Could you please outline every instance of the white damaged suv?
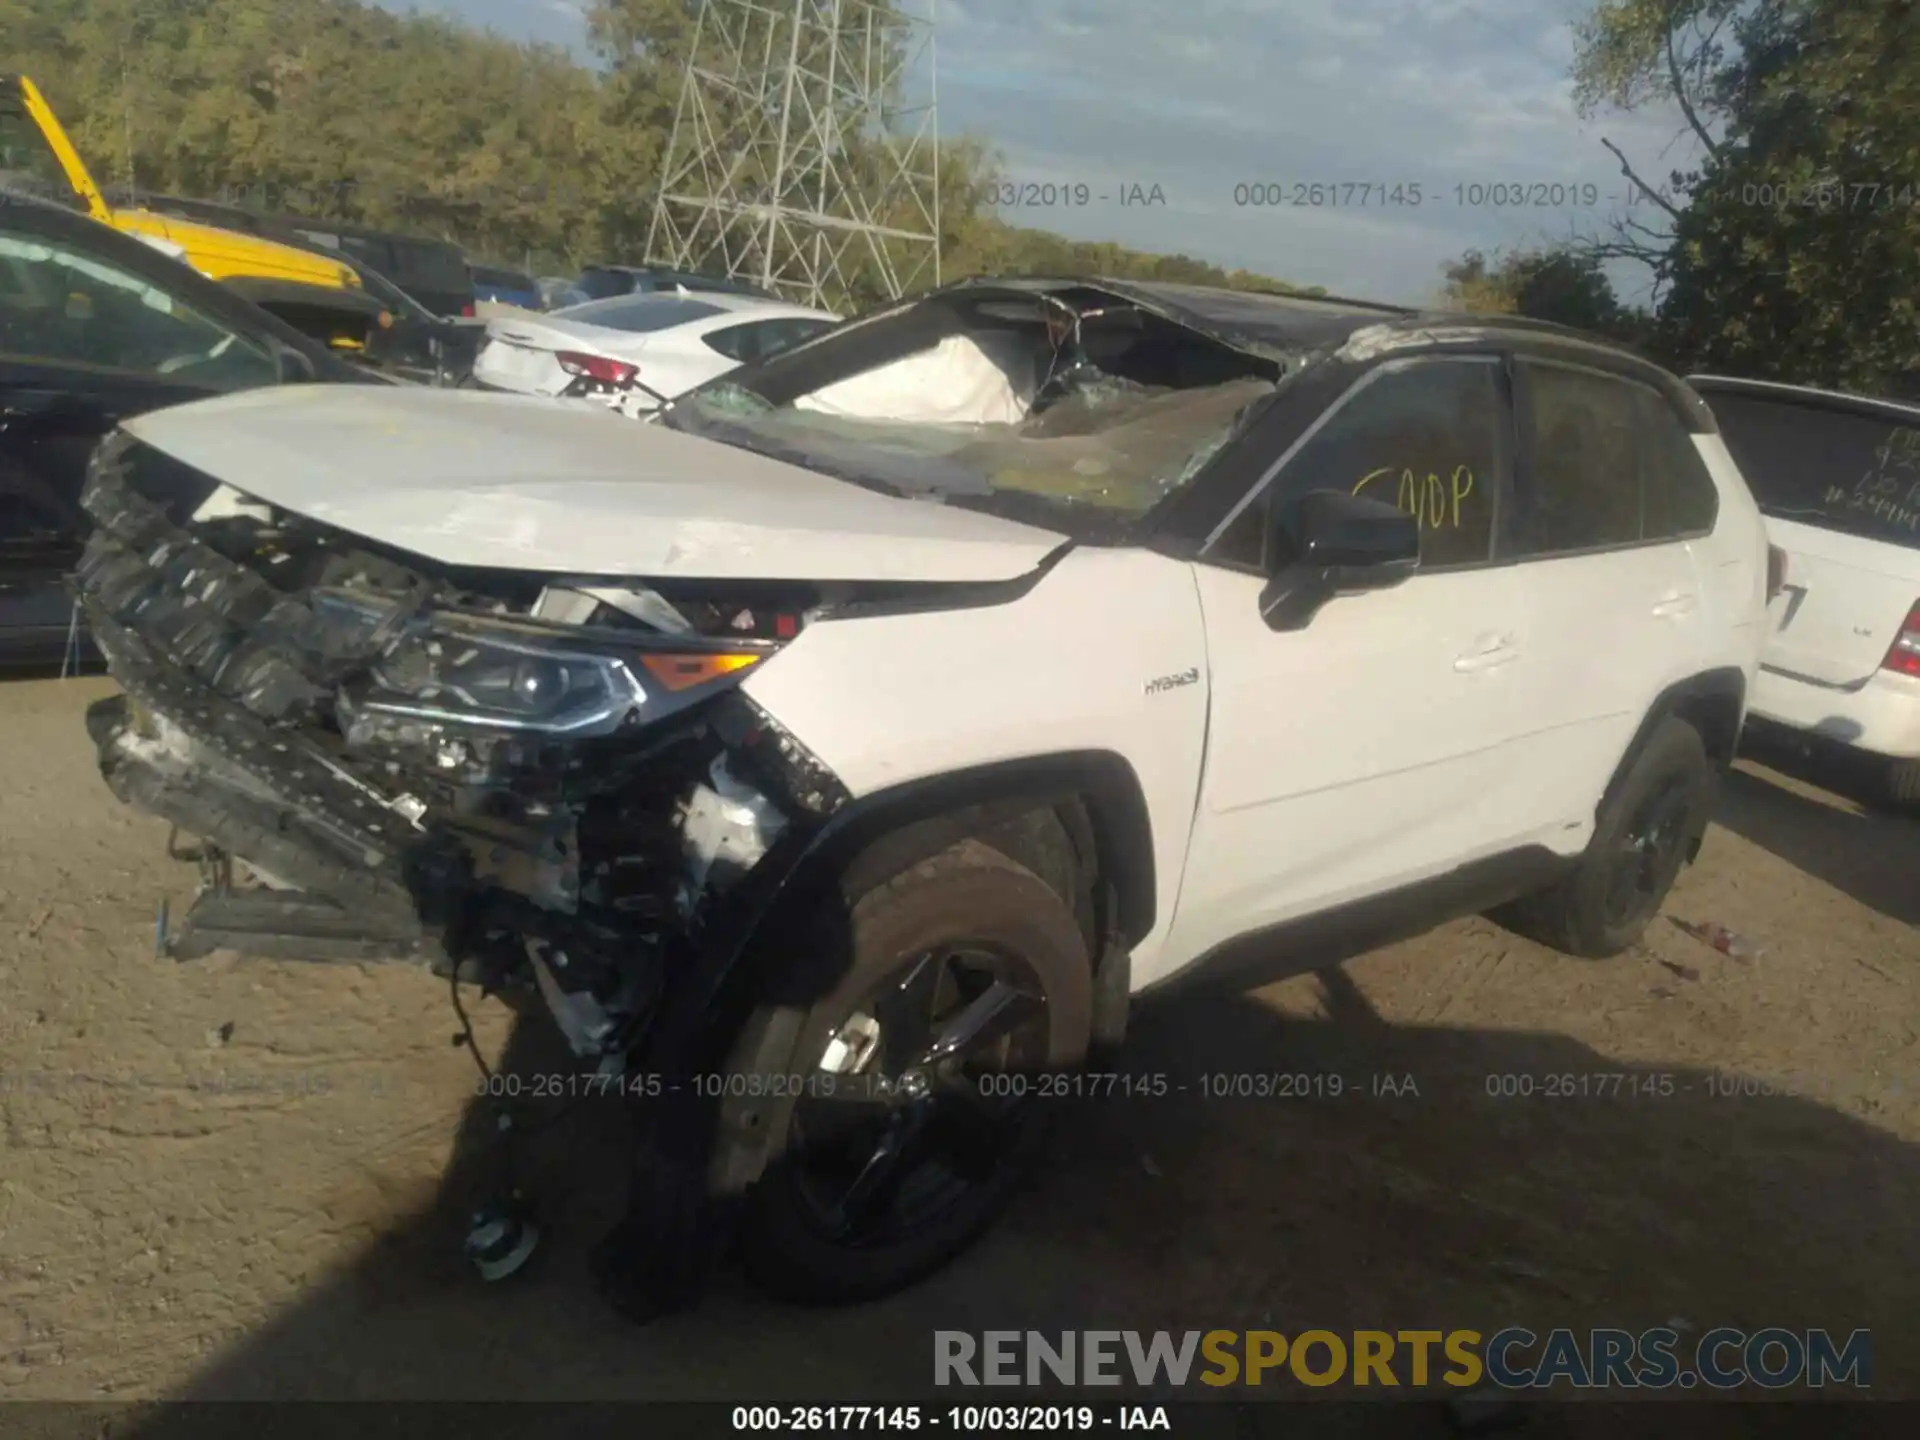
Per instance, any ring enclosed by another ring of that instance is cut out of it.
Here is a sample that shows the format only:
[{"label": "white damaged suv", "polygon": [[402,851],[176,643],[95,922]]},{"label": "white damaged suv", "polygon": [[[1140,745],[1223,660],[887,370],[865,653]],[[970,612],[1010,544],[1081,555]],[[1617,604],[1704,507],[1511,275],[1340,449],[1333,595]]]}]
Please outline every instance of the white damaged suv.
[{"label": "white damaged suv", "polygon": [[1606,957],[1633,943],[1700,842],[1758,664],[1770,574],[1761,517],[1697,395],[1648,361],[1552,326],[1175,286],[1028,279],[964,282],[882,310],[693,392],[646,425],[535,399],[428,390],[286,387],[142,416],[100,450],[85,501],[96,526],[76,587],[124,692],[88,716],[111,789],[204,839],[210,884],[164,946],[182,960],[220,948],[299,958],[417,957],[446,975],[539,997],[579,1056],[630,1102],[639,1128],[629,1217],[597,1252],[606,1291],[634,1315],[690,1302],[722,1237],[736,1238],[752,1275],[781,1294],[842,1299],[885,1293],[944,1261],[985,1228],[1034,1160],[1050,1106],[1015,1076],[1070,1070],[1122,1036],[1130,994],[1207,975],[1242,984],[1326,965],[1413,926],[1484,909],[1572,954]]}]

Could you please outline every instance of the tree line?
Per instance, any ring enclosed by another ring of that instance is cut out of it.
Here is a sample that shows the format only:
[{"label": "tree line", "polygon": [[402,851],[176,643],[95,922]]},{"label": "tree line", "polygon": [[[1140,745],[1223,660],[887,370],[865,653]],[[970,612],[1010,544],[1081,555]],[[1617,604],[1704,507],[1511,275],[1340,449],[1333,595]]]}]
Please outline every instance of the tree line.
[{"label": "tree line", "polygon": [[[589,10],[594,66],[554,46],[515,43],[434,17],[400,16],[357,0],[0,0],[0,64],[37,79],[103,184],[287,209],[457,240],[475,260],[568,274],[591,262],[642,260],[698,0],[598,0]],[[1503,255],[1470,252],[1444,269],[1451,304],[1557,320],[1635,343],[1673,364],[1900,395],[1920,395],[1920,266],[1920,25],[1915,0],[1596,0],[1576,31],[1573,93],[1584,116],[1664,107],[1691,138],[1699,161],[1664,173],[1602,133],[1598,138],[1644,203],[1599,232]],[[1002,177],[990,145],[965,135],[940,146],[938,211],[944,274],[1088,272],[1279,291],[1294,288],[1267,276],[1007,224],[989,202]],[[1646,304],[1622,304],[1607,276],[1628,265],[1646,276]],[[890,0],[858,0],[885,19]]]},{"label": "tree line", "polygon": [[[455,240],[474,261],[567,275],[592,262],[640,263],[644,252],[698,0],[598,0],[588,16],[597,66],[550,45],[516,43],[430,16],[399,15],[357,0],[0,0],[0,65],[40,84],[102,186],[278,209]],[[1158,255],[1006,224],[986,201],[1002,176],[991,148],[977,137],[958,137],[940,146],[938,213],[944,277],[976,273],[1090,273],[1269,290],[1296,289],[1277,280],[1179,255]],[[859,0],[885,20],[889,0]]]},{"label": "tree line", "polygon": [[[1574,324],[1637,343],[1682,370],[1711,371],[1920,399],[1920,12],[1914,0],[1598,0],[1575,30],[1574,99],[1589,120],[1608,110],[1668,110],[1701,158],[1690,167],[1660,172],[1604,135],[1599,139],[1642,203],[1601,230],[1560,244],[1493,256],[1473,251],[1444,268],[1446,292],[1455,304]],[[1608,267],[1633,266],[1647,280],[1648,303],[1623,305],[1608,278]]]}]

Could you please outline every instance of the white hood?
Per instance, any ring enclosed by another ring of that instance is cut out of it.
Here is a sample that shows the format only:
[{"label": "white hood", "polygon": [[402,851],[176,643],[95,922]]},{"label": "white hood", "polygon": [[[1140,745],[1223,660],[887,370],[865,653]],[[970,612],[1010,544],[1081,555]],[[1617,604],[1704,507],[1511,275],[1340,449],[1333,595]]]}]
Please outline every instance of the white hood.
[{"label": "white hood", "polygon": [[124,426],[138,439],[256,499],[446,564],[589,576],[989,582],[1024,575],[1064,541],[1054,532],[935,502],[893,498],[767,457],[565,401],[458,390],[314,384],[268,387],[148,413]]}]

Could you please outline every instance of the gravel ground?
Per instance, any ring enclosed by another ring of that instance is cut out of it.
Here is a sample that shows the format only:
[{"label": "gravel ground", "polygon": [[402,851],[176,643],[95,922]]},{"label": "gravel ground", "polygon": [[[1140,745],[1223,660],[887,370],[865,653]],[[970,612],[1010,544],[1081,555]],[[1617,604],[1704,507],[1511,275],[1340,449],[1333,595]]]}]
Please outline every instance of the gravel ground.
[{"label": "gravel ground", "polygon": [[[1087,1100],[1063,1127],[1058,1163],[976,1253],[913,1292],[864,1309],[804,1313],[761,1300],[727,1274],[699,1311],[644,1329],[614,1321],[587,1284],[583,1253],[618,1211],[625,1130],[612,1100],[575,1106],[532,1138],[532,1186],[551,1236],[530,1272],[499,1288],[480,1287],[457,1254],[465,1214],[490,1181],[471,1062],[454,1048],[446,989],[415,970],[217,959],[179,966],[152,958],[155,902],[190,896],[192,873],[164,856],[165,827],[115,804],[97,778],[80,716],[104,680],[0,684],[6,764],[0,775],[0,1117],[0,1398],[702,1398],[903,1396],[927,1385],[934,1328],[1499,1328],[1506,1323],[1873,1328],[1877,1395],[1919,1395],[1920,1209],[1919,829],[1776,769],[1743,761],[1703,854],[1637,951],[1603,964],[1564,959],[1475,919],[1242,998],[1169,1001],[1140,1015],[1125,1065],[1137,1073],[1310,1072],[1345,1082],[1339,1098]],[[483,1044],[517,1074],[564,1069],[564,1059],[492,1004],[475,1013]],[[1742,961],[1708,948],[1668,920],[1725,923],[1764,953]]]}]

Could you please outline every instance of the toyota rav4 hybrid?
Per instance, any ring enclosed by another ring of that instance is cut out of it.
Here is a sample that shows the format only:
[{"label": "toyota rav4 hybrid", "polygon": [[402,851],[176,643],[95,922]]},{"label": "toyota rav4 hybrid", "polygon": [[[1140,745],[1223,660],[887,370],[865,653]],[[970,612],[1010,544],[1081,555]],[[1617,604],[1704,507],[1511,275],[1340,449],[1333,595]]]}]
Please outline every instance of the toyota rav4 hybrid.
[{"label": "toyota rav4 hybrid", "polygon": [[88,619],[125,692],[88,715],[109,786],[206,841],[213,879],[164,943],[173,955],[418,956],[446,976],[538,996],[581,1058],[628,1095],[638,1127],[629,1214],[596,1253],[605,1288],[633,1315],[690,1303],[723,1237],[776,1293],[841,1300],[884,1293],[937,1266],[983,1231],[1036,1158],[1051,1103],[1004,1076],[1070,1070],[1120,1040],[1131,994],[1210,974],[1245,982],[1323,966],[1400,924],[1489,908],[1568,953],[1601,958],[1633,943],[1700,842],[1758,662],[1769,572],[1762,520],[1703,402],[1648,362],[1555,327],[1174,286],[1032,279],[963,282],[884,309],[697,389],[643,425],[542,399],[426,389],[290,386],[142,415],[99,450],[85,500],[97,528],[77,575]]}]

